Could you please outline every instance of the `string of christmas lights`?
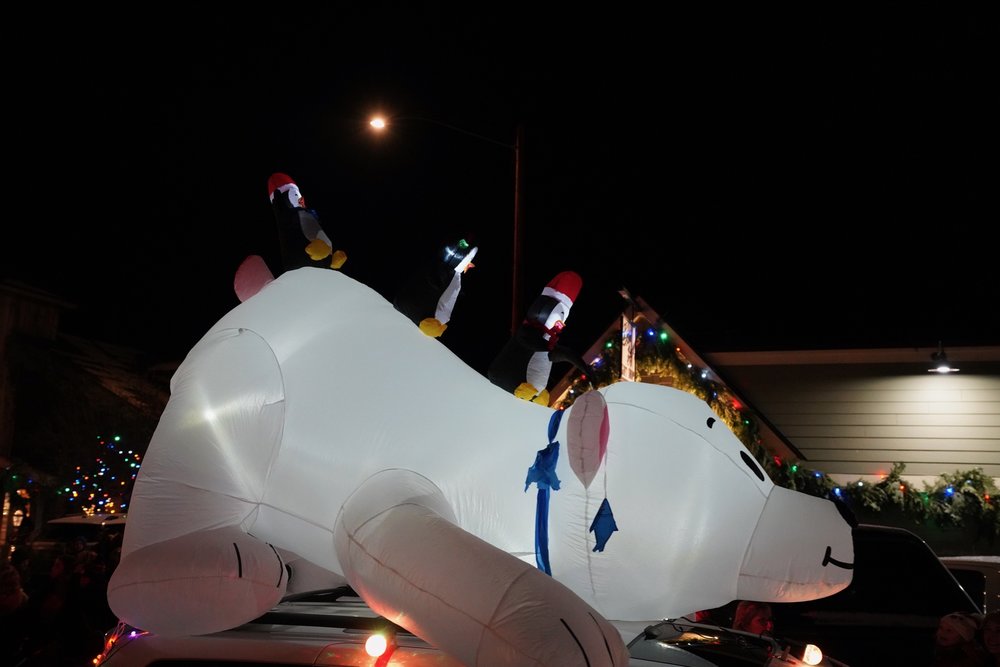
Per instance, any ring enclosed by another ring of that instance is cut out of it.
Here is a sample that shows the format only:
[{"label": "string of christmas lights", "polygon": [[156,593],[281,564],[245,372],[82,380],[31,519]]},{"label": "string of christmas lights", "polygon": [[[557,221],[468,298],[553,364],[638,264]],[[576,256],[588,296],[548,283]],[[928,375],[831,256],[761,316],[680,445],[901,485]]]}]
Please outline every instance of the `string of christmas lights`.
[{"label": "string of christmas lights", "polygon": [[[874,514],[891,509],[898,509],[917,525],[932,524],[944,527],[976,526],[982,538],[992,542],[1000,538],[1000,512],[996,500],[1000,492],[993,480],[979,468],[940,475],[934,482],[918,490],[901,480],[906,465],[898,461],[878,482],[866,482],[860,478],[848,484],[839,484],[820,471],[809,469],[797,463],[784,463],[779,456],[769,456],[763,447],[756,419],[724,384],[714,379],[709,371],[698,367],[685,358],[681,349],[671,343],[668,332],[650,326],[635,341],[635,380],[667,384],[693,394],[706,401],[762,465],[776,485],[843,502],[857,512]],[[556,408],[566,409],[583,393],[620,381],[622,345],[620,337],[612,336],[606,340],[599,355],[590,362],[596,385],[591,387],[584,375],[575,378],[564,400]]]},{"label": "string of christmas lights", "polygon": [[116,435],[109,438],[98,436],[98,451],[93,461],[86,465],[76,466],[74,479],[68,484],[60,488],[56,493],[67,496],[67,501],[79,511],[89,515],[96,514],[126,512],[135,479],[141,464],[141,454],[123,445],[120,436]]}]

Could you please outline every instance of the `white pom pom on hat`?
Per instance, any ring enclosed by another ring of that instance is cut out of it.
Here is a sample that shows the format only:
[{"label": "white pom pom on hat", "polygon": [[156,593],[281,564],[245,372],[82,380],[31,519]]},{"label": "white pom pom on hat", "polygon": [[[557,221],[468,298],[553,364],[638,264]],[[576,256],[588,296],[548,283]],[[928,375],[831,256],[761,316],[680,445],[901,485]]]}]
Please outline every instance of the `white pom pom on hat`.
[{"label": "white pom pom on hat", "polygon": [[273,202],[275,192],[284,187],[283,191],[287,191],[287,186],[295,185],[294,181],[287,174],[276,172],[271,175],[268,180],[268,192],[270,200]]},{"label": "white pom pom on hat", "polygon": [[572,307],[573,303],[576,299],[582,286],[582,279],[580,275],[572,271],[563,271],[555,276],[542,291],[543,295],[552,297],[560,301],[568,307]]}]

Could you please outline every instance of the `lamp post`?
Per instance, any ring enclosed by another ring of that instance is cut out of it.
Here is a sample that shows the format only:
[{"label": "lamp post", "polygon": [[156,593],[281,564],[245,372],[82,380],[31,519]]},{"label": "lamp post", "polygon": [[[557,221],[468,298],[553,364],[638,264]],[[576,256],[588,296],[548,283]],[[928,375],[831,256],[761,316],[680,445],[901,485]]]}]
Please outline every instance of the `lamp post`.
[{"label": "lamp post", "polygon": [[380,132],[387,129],[391,121],[414,120],[434,124],[477,139],[512,150],[514,167],[514,201],[513,224],[512,281],[511,320],[511,334],[514,334],[522,318],[520,301],[521,287],[521,269],[522,239],[521,235],[522,201],[522,178],[520,160],[521,148],[523,141],[523,126],[518,123],[515,133],[514,142],[510,144],[440,121],[420,116],[406,115],[387,117],[378,115],[371,118],[369,125],[375,130]]}]

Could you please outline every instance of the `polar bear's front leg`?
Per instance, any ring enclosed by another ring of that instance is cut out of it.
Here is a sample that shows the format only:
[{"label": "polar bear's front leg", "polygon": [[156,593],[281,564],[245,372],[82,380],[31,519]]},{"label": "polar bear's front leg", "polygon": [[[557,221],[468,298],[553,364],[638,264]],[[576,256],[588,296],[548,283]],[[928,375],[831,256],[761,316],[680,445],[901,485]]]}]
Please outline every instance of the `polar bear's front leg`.
[{"label": "polar bear's front leg", "polygon": [[618,631],[573,592],[544,573],[460,528],[442,492],[429,480],[409,470],[384,470],[365,481],[345,502],[334,529],[335,550],[347,580],[372,609],[470,666],[534,665],[559,666],[623,667],[628,662],[627,650]]},{"label": "polar bear's front leg", "polygon": [[116,568],[108,586],[108,600],[111,608],[121,620],[135,627],[165,636],[206,634],[234,627],[258,617],[281,600],[288,584],[288,572],[282,558],[274,547],[246,533],[237,525],[201,531],[143,547],[125,556]]}]

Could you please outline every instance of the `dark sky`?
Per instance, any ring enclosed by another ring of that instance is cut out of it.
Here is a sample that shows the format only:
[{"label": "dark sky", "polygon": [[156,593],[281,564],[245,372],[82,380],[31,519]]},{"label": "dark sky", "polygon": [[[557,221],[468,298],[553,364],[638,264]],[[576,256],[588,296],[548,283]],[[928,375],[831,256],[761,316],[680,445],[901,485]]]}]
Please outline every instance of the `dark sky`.
[{"label": "dark sky", "polygon": [[[169,12],[90,7],[57,12],[19,9],[6,21],[8,212],[1,248],[3,276],[48,289],[79,305],[64,321],[69,331],[179,359],[236,301],[231,278],[241,259],[252,252],[277,262],[277,236],[265,184],[274,170],[292,174],[335,241],[350,256],[343,271],[390,298],[400,281],[447,239],[468,235],[481,247],[444,342],[481,371],[509,336],[513,223],[513,151],[441,124],[510,144],[519,122],[523,127],[523,302],[527,305],[556,272],[573,268],[585,279],[562,341],[583,351],[620,312],[622,287],[643,298],[698,350],[1000,344],[997,286],[997,24],[984,14],[945,3],[884,3],[852,12],[812,9],[798,15],[773,10],[685,9],[569,4],[559,13],[539,14],[538,3],[504,3],[493,10],[442,3],[334,3],[320,12],[172,8]],[[375,109],[410,118],[376,141],[364,122]]]}]

